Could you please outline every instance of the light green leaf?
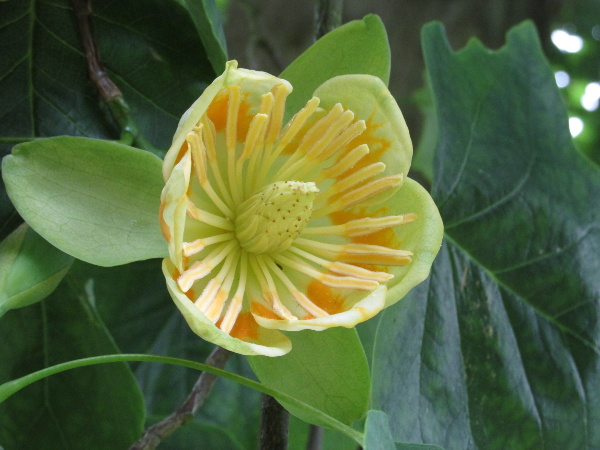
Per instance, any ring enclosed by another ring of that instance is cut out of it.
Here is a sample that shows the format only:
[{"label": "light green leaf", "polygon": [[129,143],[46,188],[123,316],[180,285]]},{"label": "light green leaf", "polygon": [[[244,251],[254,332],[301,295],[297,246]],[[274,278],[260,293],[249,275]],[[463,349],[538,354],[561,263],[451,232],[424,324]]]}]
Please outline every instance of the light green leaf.
[{"label": "light green leaf", "polygon": [[[97,366],[54,376],[23,390],[0,403],[0,441],[8,449],[25,449],[48,450],[75,448],[94,450],[125,449],[140,435],[144,421],[144,403],[133,374],[125,362]],[[8,312],[2,319],[0,329],[0,384],[64,361],[93,355],[119,352],[83,290],[71,288],[68,274],[64,281],[46,301],[24,308]]]},{"label": "light green leaf", "polygon": [[[273,358],[259,356],[247,357],[258,379],[267,386],[296,398],[318,409],[344,423],[349,424],[360,418],[366,413],[369,400],[370,390],[369,386],[370,380],[368,364],[358,336],[354,329],[336,328],[317,332],[309,330],[286,334],[292,341],[293,351],[284,356]],[[319,425],[323,425],[318,418],[281,400],[282,405],[293,414],[305,421]]]},{"label": "light green leaf", "polygon": [[163,186],[160,159],[146,152],[115,143],[84,138],[57,137],[20,144],[14,148],[13,154],[4,158],[2,168],[3,176],[10,198],[21,215],[39,234],[55,246],[72,256],[94,264],[106,266],[123,264],[131,261],[165,256],[167,251],[166,245],[160,231],[158,216],[161,190]]},{"label": "light green leaf", "polygon": [[572,145],[565,108],[555,83],[554,76],[543,55],[532,24],[526,23],[510,31],[504,48],[491,52],[476,40],[459,52],[451,52],[439,24],[426,26],[422,35],[439,128],[439,140],[435,159],[433,194],[445,222],[446,242],[435,261],[429,279],[383,314],[376,339],[373,369],[373,407],[387,412],[394,439],[437,444],[450,448],[599,448],[600,430],[592,425],[600,421],[600,315],[600,170],[579,154]]},{"label": "light green leaf", "polygon": [[0,317],[8,310],[27,306],[42,300],[53,292],[69,269],[73,261],[72,257],[62,252],[47,242],[25,224],[22,224],[0,244]]},{"label": "light green leaf", "polygon": [[390,51],[385,28],[379,17],[374,15],[368,15],[364,19],[350,22],[334,30],[323,37],[301,55],[281,73],[280,77],[290,82],[294,88],[293,92],[288,97],[286,105],[286,118],[288,119],[305,105],[319,86],[329,79],[339,75],[352,74],[369,74],[379,77],[387,85],[389,81],[390,65]]},{"label": "light green leaf", "polygon": [[221,14],[214,0],[184,0],[197,31],[214,71],[218,74],[223,71],[227,60],[227,48],[222,23]]},{"label": "light green leaf", "polygon": [[365,426],[365,435],[364,450],[393,450],[396,448],[389,426],[389,418],[383,411],[370,410],[367,415]]}]

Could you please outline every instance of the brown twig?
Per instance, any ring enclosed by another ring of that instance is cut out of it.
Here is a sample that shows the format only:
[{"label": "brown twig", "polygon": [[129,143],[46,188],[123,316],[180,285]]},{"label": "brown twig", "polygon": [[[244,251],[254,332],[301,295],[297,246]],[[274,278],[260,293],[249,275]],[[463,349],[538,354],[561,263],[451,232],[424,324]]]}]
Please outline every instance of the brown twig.
[{"label": "brown twig", "polygon": [[314,425],[310,425],[309,434],[309,438],[306,449],[309,450],[319,450],[322,448],[323,432],[323,428],[320,427],[313,424]]},{"label": "brown twig", "polygon": [[[193,417],[197,410],[203,403],[208,396],[218,376],[205,372],[203,372],[194,386],[191,392],[183,404],[168,417],[146,429],[140,439],[131,446],[129,450],[151,450],[156,448],[165,437],[172,433],[180,427],[187,424]],[[218,368],[223,368],[231,355],[229,351],[217,346],[206,360],[206,364]]]},{"label": "brown twig", "polygon": [[278,450],[287,449],[288,445],[289,413],[271,396],[263,394],[262,399],[260,428],[259,433],[259,439],[258,450]]},{"label": "brown twig", "polygon": [[162,156],[162,151],[157,149],[141,135],[130,114],[130,109],[124,99],[121,91],[108,75],[101,60],[93,29],[91,0],[72,0],[73,9],[77,24],[80,38],[87,59],[89,77],[96,88],[102,100],[107,107],[120,130],[120,141],[129,145],[134,144],[141,148]]}]

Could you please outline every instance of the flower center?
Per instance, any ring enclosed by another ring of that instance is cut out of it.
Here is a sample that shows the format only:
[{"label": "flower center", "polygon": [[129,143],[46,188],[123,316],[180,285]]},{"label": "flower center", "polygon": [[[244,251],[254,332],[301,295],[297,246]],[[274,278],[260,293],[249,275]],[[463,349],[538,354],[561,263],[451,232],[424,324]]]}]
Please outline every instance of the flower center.
[{"label": "flower center", "polygon": [[319,190],[313,182],[285,181],[280,181],[268,185],[260,191],[241,203],[236,211],[235,228],[236,236],[241,246],[247,251],[254,254],[279,253],[289,248],[292,243],[304,229],[310,218],[312,213],[313,202]]}]

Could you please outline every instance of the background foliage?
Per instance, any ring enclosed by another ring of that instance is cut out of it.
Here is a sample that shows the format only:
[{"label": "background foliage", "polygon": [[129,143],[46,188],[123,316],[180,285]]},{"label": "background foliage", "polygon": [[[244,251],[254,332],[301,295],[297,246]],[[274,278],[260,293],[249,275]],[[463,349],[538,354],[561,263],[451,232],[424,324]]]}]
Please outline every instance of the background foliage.
[{"label": "background foliage", "polygon": [[[428,117],[415,166],[437,202],[446,226],[446,239],[429,279],[402,301],[358,330],[366,358],[354,330],[318,334],[323,346],[343,340],[349,349],[336,365],[323,364],[328,354],[311,355],[313,332],[306,340],[308,353],[288,368],[251,363],[262,383],[305,401],[314,394],[317,408],[348,424],[372,409],[355,427],[366,430],[365,448],[414,448],[399,442],[427,443],[449,448],[592,448],[600,446],[599,374],[600,173],[596,165],[577,151],[570,139],[567,110],[531,22],[511,30],[504,47],[494,53],[475,40],[458,52],[451,51],[439,23],[424,27],[422,38],[428,90],[418,98]],[[117,353],[152,353],[203,362],[212,347],[192,334],[167,295],[157,259],[105,269],[76,260],[55,292],[42,302],[5,312],[0,318],[0,383],[54,364],[86,356]],[[226,59],[220,12],[211,1],[128,0],[120,2],[94,1],[94,26],[103,62],[128,103],[138,128],[156,148],[166,149],[180,115],[215,76]],[[145,426],[170,414],[187,395],[198,374],[182,367],[145,363],[96,365],[49,377],[26,388],[0,404],[0,443],[6,450],[36,448],[128,448]],[[86,62],[69,4],[56,0],[0,2],[0,148],[6,156],[15,144],[50,136],[67,135],[116,140],[121,136],[88,80]],[[237,383],[222,379],[192,423],[167,439],[161,448],[195,448],[201,435],[203,448],[251,449],[256,447],[260,394]],[[389,49],[380,20],[372,16],[335,31],[283,73],[292,80],[311,72],[316,86],[334,72],[372,70],[384,80],[389,72]],[[39,258],[39,236],[29,229],[21,245],[5,240],[2,246],[39,265],[27,266],[26,272],[52,276],[72,263],[69,257],[53,248]],[[319,402],[323,388],[306,393],[293,386],[307,374],[298,369],[311,362],[322,368],[328,394],[348,395],[348,405],[338,412]],[[28,293],[29,285],[14,284],[15,260],[0,258],[0,310],[17,291]],[[20,221],[3,188],[0,204],[1,238],[8,236]],[[305,448],[308,424],[298,419],[291,420],[290,448]],[[327,430],[322,448],[356,448],[356,442],[336,431]],[[226,369],[253,379],[255,374],[244,357],[234,356]],[[358,62],[350,68],[330,60],[335,51],[354,53]],[[598,67],[597,46],[588,36],[587,62],[589,67]],[[594,159],[599,154],[595,135],[580,146]],[[569,19],[581,27],[590,14],[566,9]],[[568,55],[560,54],[552,64],[569,68]],[[292,408],[304,421],[319,422],[318,418]],[[348,394],[347,379],[351,369],[356,392]],[[391,86],[400,83],[391,70]]]}]

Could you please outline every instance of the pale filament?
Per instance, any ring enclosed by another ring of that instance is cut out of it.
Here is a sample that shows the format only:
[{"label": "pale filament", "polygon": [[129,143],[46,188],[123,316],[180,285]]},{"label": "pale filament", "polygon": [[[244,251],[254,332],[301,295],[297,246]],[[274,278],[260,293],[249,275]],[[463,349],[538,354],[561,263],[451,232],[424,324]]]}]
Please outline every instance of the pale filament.
[{"label": "pale filament", "polygon": [[225,203],[231,208],[233,208],[233,200],[228,190],[225,185],[218,163],[216,152],[216,131],[214,125],[205,113],[201,120],[201,124],[203,125],[203,131],[204,143],[207,154],[208,161],[211,169],[211,173],[214,177],[217,183],[217,185]]},{"label": "pale filament", "polygon": [[394,276],[389,273],[369,270],[354,265],[337,262],[333,262],[319,257],[309,252],[304,251],[297,247],[291,246],[289,250],[296,254],[309,260],[335,273],[378,282],[383,283],[388,281]]},{"label": "pale filament", "polygon": [[330,275],[316,269],[314,267],[291,255],[288,257],[281,254],[277,254],[272,257],[279,263],[304,274],[319,281],[324,284],[331,287],[346,289],[352,289],[372,291],[376,289],[380,284],[376,281],[360,279],[355,277]]},{"label": "pale filament", "polygon": [[318,227],[306,227],[301,234],[308,235],[336,235],[348,238],[353,237],[371,234],[381,230],[407,224],[413,222],[417,218],[416,214],[410,213],[404,215],[377,217],[367,217],[351,220],[343,224],[337,225]]},{"label": "pale filament", "polygon": [[181,274],[177,280],[179,286],[183,292],[187,292],[195,282],[207,276],[227,255],[236,245],[236,240],[232,240],[227,243],[222,244],[216,248],[205,258],[201,261],[196,261],[186,270]]},{"label": "pale filament", "polygon": [[248,271],[248,255],[243,251],[241,255],[240,271],[238,285],[235,293],[228,306],[219,328],[226,333],[230,333],[242,309],[243,303],[243,299],[245,291]]},{"label": "pale filament", "polygon": [[369,153],[369,148],[367,144],[363,144],[358,146],[342,156],[336,163],[320,172],[314,182],[318,184],[328,178],[337,178],[352,168],[365,156]]},{"label": "pale filament", "polygon": [[295,301],[304,309],[315,317],[324,317],[329,315],[328,313],[313,303],[308,297],[298,290],[293,283],[277,265],[272,259],[267,259],[267,263],[272,271],[282,282],[286,287]]}]

